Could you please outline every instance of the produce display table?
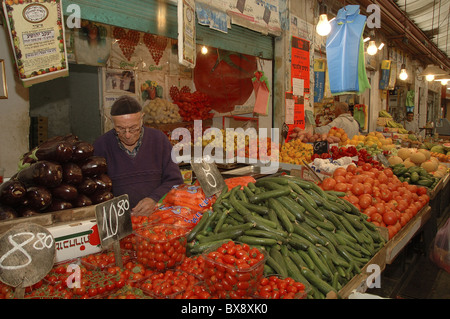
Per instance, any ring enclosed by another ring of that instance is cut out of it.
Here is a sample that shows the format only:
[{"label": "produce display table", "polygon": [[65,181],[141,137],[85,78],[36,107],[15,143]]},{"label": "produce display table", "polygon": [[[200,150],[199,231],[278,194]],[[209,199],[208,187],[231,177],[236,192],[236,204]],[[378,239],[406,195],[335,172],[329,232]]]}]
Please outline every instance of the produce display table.
[{"label": "produce display table", "polygon": [[[361,273],[353,277],[339,292],[340,297],[346,299],[351,295],[354,291],[362,293],[366,292],[368,285],[368,281],[371,282],[369,276],[377,274],[374,272],[379,270],[381,272],[385,269],[386,265],[386,253],[387,251],[386,246],[379,250],[365,266],[361,269]],[[375,269],[377,265],[380,268]]]},{"label": "produce display table", "polygon": [[431,216],[431,207],[428,205],[422,208],[396,235],[387,242],[385,246],[386,252],[386,264],[391,264],[397,256],[401,251],[409,242],[421,229],[427,222]]}]

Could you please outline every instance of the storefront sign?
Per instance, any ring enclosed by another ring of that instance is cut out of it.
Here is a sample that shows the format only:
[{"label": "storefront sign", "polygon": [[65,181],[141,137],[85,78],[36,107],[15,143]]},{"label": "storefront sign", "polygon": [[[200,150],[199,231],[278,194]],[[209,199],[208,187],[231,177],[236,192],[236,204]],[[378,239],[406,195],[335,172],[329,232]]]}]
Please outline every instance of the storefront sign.
[{"label": "storefront sign", "polygon": [[44,2],[42,1],[38,3],[29,1],[3,1],[3,9],[5,13],[9,34],[19,76],[25,87],[59,77],[68,75],[67,53],[66,52],[62,5],[60,0],[51,0]]},{"label": "storefront sign", "polygon": [[178,0],[178,49],[179,63],[183,65],[191,68],[195,68],[196,48],[196,40],[195,17],[195,4],[194,0]]}]

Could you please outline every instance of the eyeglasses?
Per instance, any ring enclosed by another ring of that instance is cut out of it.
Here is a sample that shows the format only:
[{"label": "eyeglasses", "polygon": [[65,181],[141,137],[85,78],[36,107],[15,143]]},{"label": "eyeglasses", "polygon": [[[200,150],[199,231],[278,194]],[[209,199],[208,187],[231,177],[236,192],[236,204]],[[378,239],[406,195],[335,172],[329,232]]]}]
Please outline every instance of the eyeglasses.
[{"label": "eyeglasses", "polygon": [[123,135],[127,133],[125,132],[129,132],[130,134],[134,134],[140,131],[142,126],[138,125],[133,126],[128,128],[119,128],[115,127],[115,130],[118,134]]}]

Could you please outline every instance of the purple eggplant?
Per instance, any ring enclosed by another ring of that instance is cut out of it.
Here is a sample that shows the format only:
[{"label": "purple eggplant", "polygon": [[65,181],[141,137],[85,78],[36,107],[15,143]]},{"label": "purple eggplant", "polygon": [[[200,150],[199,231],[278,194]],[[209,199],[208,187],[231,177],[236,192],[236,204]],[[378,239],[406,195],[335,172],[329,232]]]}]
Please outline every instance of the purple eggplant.
[{"label": "purple eggplant", "polygon": [[99,190],[101,191],[97,191],[93,194],[89,196],[92,201],[93,204],[98,204],[114,198],[114,196],[111,192],[103,190]]},{"label": "purple eggplant", "polygon": [[78,194],[77,198],[73,201],[72,202],[73,206],[76,207],[82,207],[89,206],[93,204],[92,201],[87,195],[83,194]]},{"label": "purple eggplant", "polygon": [[99,176],[106,173],[107,171],[107,163],[105,158],[101,156],[91,156],[79,164],[82,171],[84,177],[85,176],[90,177]]},{"label": "purple eggplant", "polygon": [[73,207],[72,203],[69,202],[64,200],[55,198],[56,199],[53,199],[51,204],[47,207],[46,212],[51,212],[63,210],[73,208]]},{"label": "purple eggplant", "polygon": [[51,188],[58,186],[62,182],[63,174],[62,166],[60,164],[49,161],[42,160],[32,164],[28,167],[24,169],[17,173],[17,179],[25,185],[25,187],[37,185],[43,186]]},{"label": "purple eggplant", "polygon": [[90,195],[94,193],[97,189],[97,185],[96,181],[92,178],[88,177],[85,177],[81,183],[77,185],[78,192],[86,195]]},{"label": "purple eggplant", "polygon": [[96,181],[97,185],[97,190],[102,190],[111,191],[112,189],[112,181],[110,177],[106,174],[100,174],[102,175],[92,178]]},{"label": "purple eggplant", "polygon": [[13,206],[20,203],[25,196],[26,192],[25,186],[19,181],[14,179],[10,179],[0,185],[0,203],[7,205]]},{"label": "purple eggplant", "polygon": [[90,143],[83,141],[78,141],[73,144],[73,148],[72,161],[77,162],[83,161],[92,156],[93,156],[94,152],[94,146]]},{"label": "purple eggplant", "polygon": [[38,160],[43,160],[54,161],[60,163],[68,162],[72,158],[73,150],[73,145],[68,142],[64,141],[60,141],[51,144],[46,147],[42,146],[39,146],[35,154]]},{"label": "purple eggplant", "polygon": [[6,220],[16,218],[18,217],[18,215],[14,208],[11,207],[11,206],[0,204],[0,220]]},{"label": "purple eggplant", "polygon": [[65,163],[62,165],[63,173],[63,182],[72,185],[77,185],[81,183],[83,179],[83,175],[80,167],[76,164],[72,162],[67,162],[69,163]]},{"label": "purple eggplant", "polygon": [[26,200],[23,204],[27,206],[38,210],[43,210],[47,208],[52,202],[52,194],[46,187],[40,186],[32,186],[28,188],[27,187]]},{"label": "purple eggplant", "polygon": [[78,195],[78,191],[76,187],[72,185],[64,183],[62,183],[56,187],[51,189],[52,194],[53,198],[57,198],[65,200],[70,202],[76,199]]}]

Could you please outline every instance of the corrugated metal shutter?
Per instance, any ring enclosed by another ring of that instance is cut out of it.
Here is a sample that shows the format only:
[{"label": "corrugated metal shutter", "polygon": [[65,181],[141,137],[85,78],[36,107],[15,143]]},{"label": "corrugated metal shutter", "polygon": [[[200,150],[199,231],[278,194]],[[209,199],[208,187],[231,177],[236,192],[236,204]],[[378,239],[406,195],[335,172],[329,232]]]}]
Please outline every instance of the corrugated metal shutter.
[{"label": "corrugated metal shutter", "polygon": [[[118,26],[143,32],[161,35],[176,39],[178,35],[177,28],[177,7],[162,0],[94,0],[63,0],[63,6],[64,12],[67,16],[73,12],[66,9],[71,4],[76,4],[80,6],[81,18],[110,25]],[[273,59],[273,38],[233,24],[226,34],[218,31],[213,30],[208,27],[197,24],[197,42],[200,44],[242,53],[261,57],[267,59]]]}]

